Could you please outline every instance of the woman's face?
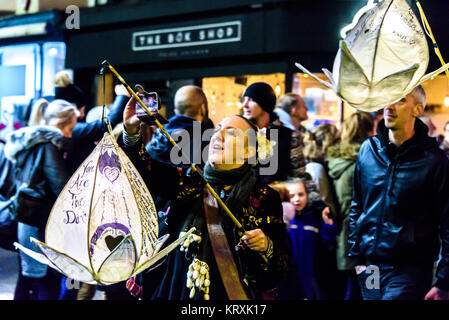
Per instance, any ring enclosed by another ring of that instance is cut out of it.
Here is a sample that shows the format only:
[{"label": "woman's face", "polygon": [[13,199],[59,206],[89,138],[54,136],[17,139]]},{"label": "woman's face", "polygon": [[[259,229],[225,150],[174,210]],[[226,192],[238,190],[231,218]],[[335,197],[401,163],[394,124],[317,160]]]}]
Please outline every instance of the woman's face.
[{"label": "woman's face", "polygon": [[294,183],[290,183],[286,185],[289,191],[290,197],[290,202],[294,205],[297,212],[300,212],[306,207],[308,199],[308,196],[303,182],[298,182]]},{"label": "woman's face", "polygon": [[248,158],[248,137],[246,131],[248,130],[252,130],[248,123],[242,118],[235,116],[231,116],[226,118],[217,125],[209,145],[209,149],[208,160],[213,167],[220,170],[230,170],[242,166]]},{"label": "woman's face", "polygon": [[68,138],[72,138],[72,131],[77,122],[77,118],[75,114],[74,114],[70,122],[64,125],[56,125],[57,128],[60,129],[64,137]]}]

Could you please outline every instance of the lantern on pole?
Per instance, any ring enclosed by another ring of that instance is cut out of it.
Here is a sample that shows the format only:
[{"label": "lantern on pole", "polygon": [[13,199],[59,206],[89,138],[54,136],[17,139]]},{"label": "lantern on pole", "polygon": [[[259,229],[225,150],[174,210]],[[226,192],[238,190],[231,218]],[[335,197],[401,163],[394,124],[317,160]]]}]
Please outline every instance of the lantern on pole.
[{"label": "lantern on pole", "polygon": [[355,26],[340,43],[340,48],[334,61],[333,72],[323,69],[330,82],[323,81],[317,77],[300,64],[296,62],[296,66],[328,88],[334,90],[339,97],[353,107],[364,111],[373,112],[392,104],[402,99],[421,83],[435,77],[440,73],[448,69],[449,64],[445,64],[437,70],[426,75],[429,59],[429,51],[425,34],[418,20],[405,0],[384,0],[379,2],[362,16]]},{"label": "lantern on pole", "polygon": [[31,239],[43,253],[41,255],[16,243],[15,246],[40,262],[47,264],[72,279],[91,284],[112,284],[126,280],[145,270],[170,252],[195,230],[193,229],[164,249],[159,251],[169,235],[158,238],[158,216],[151,195],[139,173],[129,159],[110,134],[106,133],[104,137],[70,179],[56,201],[50,213],[45,232],[45,243]]}]

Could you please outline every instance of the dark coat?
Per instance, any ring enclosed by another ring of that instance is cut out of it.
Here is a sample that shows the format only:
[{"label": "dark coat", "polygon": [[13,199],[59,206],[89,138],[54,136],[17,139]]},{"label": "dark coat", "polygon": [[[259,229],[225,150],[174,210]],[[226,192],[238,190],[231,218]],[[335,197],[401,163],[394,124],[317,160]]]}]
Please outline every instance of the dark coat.
[{"label": "dark coat", "polygon": [[[273,155],[263,163],[259,163],[255,168],[255,173],[257,181],[263,184],[268,184],[277,181],[285,181],[291,174],[293,170],[291,153],[292,147],[292,137],[293,131],[285,126],[276,118],[274,118],[267,128],[267,139],[271,141],[272,140],[276,142],[276,144],[273,148]],[[269,174],[263,173],[269,171],[274,171],[274,173]]]},{"label": "dark coat", "polygon": [[[261,257],[255,252],[248,249],[237,252],[233,250],[238,241],[235,235],[233,225],[225,215],[223,219],[223,227],[227,236],[230,248],[234,255],[241,279],[245,274],[249,284],[249,290],[260,299],[263,292],[267,292],[276,288],[276,282],[287,269],[287,258],[285,242],[285,226],[282,216],[282,207],[279,194],[271,188],[257,183],[248,199],[248,204],[238,212],[233,212],[246,230],[260,228],[273,240],[274,252],[267,270],[263,270]],[[166,221],[162,220],[160,226],[160,235],[165,232],[170,234],[170,241],[174,241],[185,228],[190,229],[189,221],[204,221],[196,226],[200,228],[200,232],[203,239],[201,243],[201,257],[209,263],[211,280],[210,293],[210,299],[227,299],[210,245],[208,238],[208,234],[204,220],[204,209],[202,205],[202,198],[204,183],[196,177],[185,175],[171,176],[170,179],[158,180],[161,163],[156,169],[152,160],[149,171],[143,146],[140,142],[133,147],[124,146],[125,151],[141,174],[154,198],[158,198],[161,193],[165,197],[170,196],[170,209]],[[166,262],[160,267],[144,275],[144,290],[145,299],[161,299],[180,300],[189,298],[189,290],[186,286],[186,277],[190,261],[185,258],[185,254],[178,248],[168,255]]]},{"label": "dark coat", "polygon": [[64,162],[62,153],[64,145],[64,140],[62,134],[58,129],[48,126],[36,126],[34,127],[26,127],[12,132],[8,137],[7,143],[5,147],[5,154],[8,159],[13,162],[18,169],[17,180],[17,184],[19,187],[17,214],[20,222],[41,228],[45,227],[49,215],[52,207],[57,197],[70,177]]},{"label": "dark coat", "polygon": [[[259,228],[273,241],[274,249],[274,254],[269,262],[267,271],[263,267],[264,263],[259,254],[249,249],[234,251],[239,241],[239,237],[228,217],[223,215],[222,225],[239,272],[240,278],[250,298],[255,299],[261,299],[271,291],[274,295],[277,282],[287,270],[287,261],[285,237],[285,225],[282,219],[282,207],[278,193],[267,186],[256,184],[248,199],[247,205],[241,208],[240,212],[233,212],[247,231]],[[188,186],[189,192],[183,195],[174,202],[167,217],[168,231],[169,235],[176,235],[190,228],[188,221],[193,219],[198,230],[202,236],[202,240],[199,246],[200,260],[207,262],[210,268],[210,297],[214,300],[228,300],[210,244],[209,235],[204,220],[204,210],[201,205],[203,185]],[[166,263],[162,266],[164,274],[158,287],[153,293],[151,299],[185,300],[189,298],[190,289],[186,288],[186,277],[189,265],[192,261],[186,259],[186,254],[178,249],[169,255]],[[197,224],[198,220],[203,222],[202,226]],[[202,294],[196,297],[202,300]],[[149,272],[148,277],[153,276]]]},{"label": "dark coat", "polygon": [[14,182],[15,178],[14,173],[14,168],[13,164],[10,160],[5,157],[4,152],[5,143],[0,140],[0,195],[5,198],[9,198],[13,195],[15,191]]},{"label": "dark coat", "polygon": [[[189,163],[194,163],[202,169],[203,163],[202,154],[204,150],[208,145],[210,141],[202,141],[202,136],[205,130],[211,129],[211,125],[198,122],[194,118],[182,115],[175,115],[169,119],[169,123],[164,126],[165,129],[180,146],[189,143],[189,154],[187,158],[180,163],[175,165],[172,161],[170,155],[173,149],[173,145],[161,131],[157,129],[152,138],[145,148],[149,156],[149,161],[148,168],[151,167],[151,181],[159,181],[158,185],[150,184],[150,188],[157,210],[166,211],[170,199],[174,199],[179,192],[178,185],[174,184],[173,181],[178,181],[183,174],[184,176],[189,169]],[[188,136],[184,137],[181,135],[179,139],[175,135],[180,133],[182,129]],[[183,150],[187,157],[187,152],[184,148]],[[199,131],[195,132],[195,125]],[[196,134],[200,134],[197,141]]]},{"label": "dark coat", "polygon": [[[72,138],[67,141],[68,157],[67,165],[72,175],[81,164],[95,148],[95,142],[100,141],[103,137],[104,133],[107,132],[107,126],[105,121],[97,120],[89,123],[81,122],[77,122],[72,131]],[[108,115],[108,118],[111,123],[112,128],[113,128],[122,121],[124,109],[128,100],[127,96],[121,95],[117,96],[111,109]]]},{"label": "dark coat", "polygon": [[417,118],[415,124],[415,135],[398,147],[388,142],[388,131],[383,120],[378,125],[378,135],[366,140],[362,145],[358,155],[354,176],[354,193],[350,215],[350,255],[358,259],[357,264],[365,262],[372,264],[385,263],[395,265],[401,264],[431,266],[433,262],[438,259],[440,248],[439,234],[442,242],[442,257],[437,270],[437,286],[442,289],[449,290],[449,161],[443,152],[439,149],[436,140],[427,136],[427,127]]},{"label": "dark coat", "polygon": [[[201,165],[203,164],[202,154],[203,150],[209,143],[209,141],[202,141],[202,136],[206,126],[193,118],[183,115],[175,115],[169,119],[169,123],[164,126],[165,130],[169,133],[180,146],[184,145],[188,142],[189,146],[188,150],[183,149],[184,153],[189,157],[179,164],[172,163],[170,155],[174,146],[162,132],[158,128],[151,140],[146,147],[146,149],[152,159],[158,161],[167,166],[174,167],[188,168],[190,163],[193,163]],[[182,133],[185,133],[189,135],[183,136]]]}]

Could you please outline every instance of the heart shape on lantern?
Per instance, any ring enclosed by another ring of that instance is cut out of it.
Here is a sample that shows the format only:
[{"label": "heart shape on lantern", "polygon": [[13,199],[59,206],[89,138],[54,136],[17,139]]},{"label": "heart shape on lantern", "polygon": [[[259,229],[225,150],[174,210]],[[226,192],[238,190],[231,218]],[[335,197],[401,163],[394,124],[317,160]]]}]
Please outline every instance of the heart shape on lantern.
[{"label": "heart shape on lantern", "polygon": [[112,251],[121,243],[124,238],[124,236],[120,235],[116,237],[114,237],[110,235],[109,235],[105,237],[105,242],[109,250]]},{"label": "heart shape on lantern", "polygon": [[[166,247],[162,248],[168,237],[168,233],[159,238],[158,215],[150,193],[139,173],[130,160],[117,144],[111,135],[106,134],[103,139],[70,179],[54,204],[48,220],[45,232],[45,243],[33,238],[29,239],[39,248],[41,254],[14,242],[14,246],[37,261],[53,268],[71,279],[86,283],[108,285],[124,281],[144,271],[165,257],[196,230],[193,228]],[[86,214],[88,219],[80,219],[79,223],[67,224],[63,222],[68,208],[78,215]],[[77,205],[74,204],[71,187],[78,187],[80,176],[84,177],[83,188],[76,195]],[[98,178],[103,176],[115,184],[114,188]],[[105,195],[114,199],[112,209],[110,202],[104,200]],[[89,245],[79,239],[91,239]],[[109,209],[114,210],[113,215]]]},{"label": "heart shape on lantern", "polygon": [[114,167],[106,166],[103,171],[103,173],[110,182],[112,183],[118,178],[120,174],[120,170],[116,167]]}]

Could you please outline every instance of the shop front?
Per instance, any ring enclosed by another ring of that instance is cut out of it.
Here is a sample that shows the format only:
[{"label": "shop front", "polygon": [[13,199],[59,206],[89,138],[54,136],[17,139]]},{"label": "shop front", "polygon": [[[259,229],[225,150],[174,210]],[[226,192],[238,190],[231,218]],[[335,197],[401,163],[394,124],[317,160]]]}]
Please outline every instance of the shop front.
[{"label": "shop front", "polygon": [[[131,85],[138,83],[159,93],[170,117],[173,113],[172,98],[178,87],[187,84],[201,85],[208,98],[210,116],[215,123],[229,115],[241,112],[241,97],[247,85],[259,81],[270,83],[278,96],[293,91],[305,95],[310,111],[311,125],[316,120],[341,121],[341,103],[330,93],[321,89],[319,84],[305,78],[294,65],[295,61],[302,61],[315,70],[320,70],[321,66],[331,65],[338,46],[338,32],[348,19],[348,13],[358,8],[357,4],[344,1],[329,2],[336,15],[324,21],[319,19],[322,13],[321,6],[308,2],[286,1],[258,1],[262,6],[247,5],[254,1],[243,1],[247,6],[235,5],[224,10],[211,10],[160,18],[123,21],[101,21],[101,25],[89,16],[91,8],[81,12],[81,29],[69,33],[67,44],[67,67],[73,69],[76,82],[97,97],[92,103],[99,105],[103,103],[101,79],[98,74],[103,60],[108,60]],[[111,95],[106,92],[106,103],[110,103]],[[96,83],[101,90],[92,91]]]},{"label": "shop front", "polygon": [[54,95],[54,75],[64,68],[65,62],[66,47],[61,30],[58,26],[62,16],[61,12],[52,11],[35,14],[0,19],[0,138],[4,139],[9,132],[24,125],[30,110],[30,101],[37,98]]},{"label": "shop front", "polygon": [[[172,102],[174,94],[179,87],[186,84],[195,84],[202,87],[208,98],[211,119],[216,123],[226,116],[241,112],[241,96],[247,86],[254,82],[264,81],[270,84],[278,96],[288,92],[295,92],[303,96],[310,111],[306,126],[310,128],[321,122],[332,122],[339,126],[340,122],[355,110],[342,103],[335,94],[298,70],[294,64],[297,60],[324,79],[321,68],[331,69],[340,37],[340,30],[350,23],[355,13],[364,5],[364,1],[325,1],[325,5],[308,1],[231,1],[227,4],[210,1],[199,1],[198,7],[189,7],[187,2],[184,9],[158,6],[161,2],[154,1],[150,11],[145,11],[146,6],[125,8],[119,14],[117,9],[86,9],[81,12],[81,29],[69,32],[67,43],[67,67],[73,69],[76,82],[95,97],[92,104],[103,104],[101,79],[98,74],[103,60],[108,60],[131,85],[138,83],[144,85],[149,90],[158,91],[169,117],[173,114]],[[440,97],[441,90],[431,84],[425,84],[429,90],[429,101],[435,101],[436,110],[446,110]],[[112,84],[106,94],[106,104],[112,99]],[[429,70],[439,66],[432,55]],[[435,29],[442,38],[445,30],[437,25]]]}]

